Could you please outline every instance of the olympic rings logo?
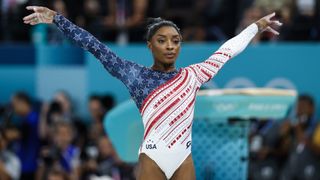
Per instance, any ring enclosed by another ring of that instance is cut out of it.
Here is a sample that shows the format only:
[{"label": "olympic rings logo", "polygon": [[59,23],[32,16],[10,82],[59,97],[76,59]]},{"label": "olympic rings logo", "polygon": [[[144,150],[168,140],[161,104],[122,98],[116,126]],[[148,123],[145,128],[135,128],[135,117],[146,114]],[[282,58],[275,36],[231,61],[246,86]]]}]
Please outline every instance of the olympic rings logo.
[{"label": "olympic rings logo", "polygon": [[[228,82],[226,84],[223,88],[252,88],[257,87],[255,83],[248,78],[246,77],[238,77],[234,78]],[[272,79],[268,82],[266,84],[264,87],[268,88],[272,88],[291,89],[296,89],[296,86],[289,80],[285,78],[281,77],[277,77],[277,78]],[[217,89],[220,87],[213,81],[215,80],[212,80],[203,85],[205,88],[212,89]]]}]

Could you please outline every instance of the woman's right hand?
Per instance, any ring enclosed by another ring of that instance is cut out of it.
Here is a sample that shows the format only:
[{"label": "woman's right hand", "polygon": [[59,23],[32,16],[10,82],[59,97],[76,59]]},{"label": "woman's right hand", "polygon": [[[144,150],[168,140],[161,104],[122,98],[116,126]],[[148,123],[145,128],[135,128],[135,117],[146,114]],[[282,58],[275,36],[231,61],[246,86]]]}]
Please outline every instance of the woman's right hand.
[{"label": "woman's right hand", "polygon": [[26,9],[34,11],[33,13],[29,15],[24,17],[23,20],[25,24],[35,25],[37,24],[44,23],[49,24],[53,23],[54,16],[58,13],[54,11],[45,7],[37,6],[27,6]]}]

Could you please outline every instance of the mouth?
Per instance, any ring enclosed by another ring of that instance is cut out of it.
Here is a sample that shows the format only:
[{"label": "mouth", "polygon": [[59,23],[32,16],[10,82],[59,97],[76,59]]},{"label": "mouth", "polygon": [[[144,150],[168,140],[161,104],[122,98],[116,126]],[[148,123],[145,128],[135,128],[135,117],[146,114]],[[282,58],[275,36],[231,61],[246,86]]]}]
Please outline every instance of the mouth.
[{"label": "mouth", "polygon": [[175,58],[175,53],[165,53],[164,56],[169,59],[171,59]]}]

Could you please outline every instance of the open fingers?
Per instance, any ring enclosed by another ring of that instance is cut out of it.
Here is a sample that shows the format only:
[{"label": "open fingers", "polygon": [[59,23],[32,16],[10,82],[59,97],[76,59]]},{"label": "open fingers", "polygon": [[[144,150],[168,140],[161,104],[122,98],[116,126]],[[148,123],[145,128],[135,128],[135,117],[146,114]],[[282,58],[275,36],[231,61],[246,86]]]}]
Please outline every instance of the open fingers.
[{"label": "open fingers", "polygon": [[278,21],[271,21],[271,25],[272,24],[279,26],[282,26],[282,23],[281,22],[277,20]]},{"label": "open fingers", "polygon": [[274,12],[266,16],[266,18],[268,21],[272,21],[270,20],[277,14]]},{"label": "open fingers", "polygon": [[271,27],[267,27],[266,30],[267,31],[272,33],[276,35],[279,35],[279,32],[278,32],[272,28]]},{"label": "open fingers", "polygon": [[25,21],[29,21],[37,17],[36,13],[33,13],[29,15],[24,17],[23,20]]},{"label": "open fingers", "polygon": [[25,25],[26,24],[35,25],[40,23],[36,20],[33,20],[29,21],[24,21]]},{"label": "open fingers", "polygon": [[24,23],[27,24],[33,25],[38,24],[40,19],[39,18],[39,13],[33,13],[23,18]]},{"label": "open fingers", "polygon": [[26,24],[34,25],[39,23],[37,19],[31,19],[33,20],[24,21],[25,25]]},{"label": "open fingers", "polygon": [[29,10],[33,10],[35,12],[40,12],[44,11],[45,8],[40,6],[27,6],[26,9]]}]

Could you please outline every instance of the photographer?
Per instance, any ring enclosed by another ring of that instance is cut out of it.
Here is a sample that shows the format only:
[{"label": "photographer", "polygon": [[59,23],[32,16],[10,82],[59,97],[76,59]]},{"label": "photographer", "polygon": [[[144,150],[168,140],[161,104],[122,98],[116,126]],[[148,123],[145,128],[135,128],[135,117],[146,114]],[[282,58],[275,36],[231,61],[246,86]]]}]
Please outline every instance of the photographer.
[{"label": "photographer", "polygon": [[120,176],[120,171],[119,166],[121,162],[118,158],[114,149],[108,137],[104,136],[100,136],[97,141],[91,144],[88,144],[82,154],[82,159],[83,163],[82,167],[83,179],[89,179],[96,176],[97,177],[109,177],[115,179],[119,179],[121,175]]},{"label": "photographer", "polygon": [[80,153],[78,148],[74,146],[71,142],[73,137],[73,130],[71,125],[65,122],[56,122],[54,126],[51,137],[53,137],[53,143],[50,145],[45,147],[41,150],[41,154],[39,166],[37,174],[38,179],[47,179],[48,173],[53,169],[60,169],[69,174],[69,179],[79,179],[79,155]]},{"label": "photographer", "polygon": [[320,127],[315,117],[315,106],[313,98],[307,95],[299,95],[296,107],[296,116],[292,120],[284,122],[282,129],[283,138],[287,139],[287,141],[291,143],[287,151],[288,155],[288,160],[286,164],[282,178],[282,180],[301,179],[316,180],[320,180],[320,142],[316,141],[316,137],[320,132]]}]

